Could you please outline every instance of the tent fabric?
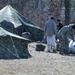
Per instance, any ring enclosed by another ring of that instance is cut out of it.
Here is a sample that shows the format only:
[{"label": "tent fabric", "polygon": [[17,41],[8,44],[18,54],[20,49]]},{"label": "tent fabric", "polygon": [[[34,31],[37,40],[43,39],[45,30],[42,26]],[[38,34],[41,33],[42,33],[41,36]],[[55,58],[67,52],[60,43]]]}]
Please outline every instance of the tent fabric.
[{"label": "tent fabric", "polygon": [[33,23],[23,16],[17,11],[12,7],[9,5],[6,6],[2,9],[0,11],[0,19],[1,27],[10,32],[15,33],[13,34],[17,34],[21,36],[22,36],[22,33],[25,32],[29,32],[31,35],[31,40],[36,41],[41,41],[43,39],[44,31],[40,28],[34,25]]},{"label": "tent fabric", "polygon": [[31,57],[30,53],[28,51],[28,47],[27,47],[29,42],[32,42],[30,40],[17,35],[9,32],[4,29],[1,27],[0,28],[0,59],[6,59],[19,58],[27,58]]},{"label": "tent fabric", "polygon": [[[32,23],[28,20],[26,19],[28,18],[23,17],[21,14],[9,5],[8,5],[6,6],[2,9],[0,11],[0,18],[1,16],[0,21],[1,23],[4,19],[5,20],[12,23],[13,24],[15,28],[22,25],[22,23],[20,21],[22,17],[22,21],[23,20],[28,24],[34,24]],[[20,15],[22,16],[19,16]]]},{"label": "tent fabric", "polygon": [[[24,17],[22,15],[9,5],[6,6],[2,9],[0,11],[0,59],[4,58],[8,59],[6,58],[10,59],[8,58],[12,59],[10,58],[27,58],[31,57],[30,53],[28,51],[28,43],[29,43],[33,41],[37,41],[42,40],[43,36],[43,32],[44,33],[42,29],[34,25],[34,24]],[[22,33],[25,32],[29,32],[30,34],[30,39],[24,38],[22,37]]]},{"label": "tent fabric", "polygon": [[25,38],[22,37],[15,34],[11,33],[7,31],[1,27],[0,28],[0,36],[7,36],[7,35],[21,39],[24,39],[26,41],[31,41],[29,39]]}]

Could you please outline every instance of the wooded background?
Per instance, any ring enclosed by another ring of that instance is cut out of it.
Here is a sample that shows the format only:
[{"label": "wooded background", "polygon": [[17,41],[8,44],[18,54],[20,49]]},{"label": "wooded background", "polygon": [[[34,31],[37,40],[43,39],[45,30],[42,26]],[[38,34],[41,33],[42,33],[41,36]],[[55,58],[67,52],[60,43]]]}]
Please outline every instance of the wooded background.
[{"label": "wooded background", "polygon": [[9,4],[20,13],[30,20],[31,21],[36,25],[42,28],[43,28],[45,23],[48,19],[49,14],[50,16],[54,16],[55,18],[56,23],[58,18],[59,19],[62,20],[63,24],[66,25],[70,23],[74,23],[75,21],[75,0],[0,0],[0,9],[1,9],[7,5],[8,4]]}]

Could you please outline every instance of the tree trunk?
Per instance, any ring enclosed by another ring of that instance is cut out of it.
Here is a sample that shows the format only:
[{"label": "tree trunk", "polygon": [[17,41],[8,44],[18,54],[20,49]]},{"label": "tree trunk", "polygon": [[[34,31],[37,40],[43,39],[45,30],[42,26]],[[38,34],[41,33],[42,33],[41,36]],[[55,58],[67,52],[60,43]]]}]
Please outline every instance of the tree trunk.
[{"label": "tree trunk", "polygon": [[65,0],[65,24],[68,25],[70,20],[70,2],[71,4],[70,0]]}]

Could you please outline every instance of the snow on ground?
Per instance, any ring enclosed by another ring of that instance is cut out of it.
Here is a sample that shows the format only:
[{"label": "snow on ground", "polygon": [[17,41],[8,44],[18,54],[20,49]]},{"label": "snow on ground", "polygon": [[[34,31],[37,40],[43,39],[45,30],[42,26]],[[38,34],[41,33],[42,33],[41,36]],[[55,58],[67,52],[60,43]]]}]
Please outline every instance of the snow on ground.
[{"label": "snow on ground", "polygon": [[26,59],[0,59],[0,75],[75,75],[75,56],[71,55],[73,56],[61,55],[58,53],[48,53],[47,54],[46,49],[45,47],[45,51],[41,52],[39,52],[35,50],[36,44],[37,43],[30,43],[28,48],[29,50],[29,52],[32,56],[32,58]]}]

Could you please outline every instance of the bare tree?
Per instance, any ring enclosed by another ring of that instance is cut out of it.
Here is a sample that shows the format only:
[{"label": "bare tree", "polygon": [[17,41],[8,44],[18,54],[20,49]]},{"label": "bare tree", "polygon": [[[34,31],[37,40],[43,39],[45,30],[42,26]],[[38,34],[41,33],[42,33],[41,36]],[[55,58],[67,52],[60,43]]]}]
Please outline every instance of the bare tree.
[{"label": "bare tree", "polygon": [[71,0],[67,0],[63,1],[65,2],[65,23],[66,25],[69,24],[70,20],[70,6]]},{"label": "bare tree", "polygon": [[60,18],[61,12],[60,12],[62,7],[63,1],[61,0],[50,0],[48,1],[49,9],[49,14],[55,17],[55,19]]}]

